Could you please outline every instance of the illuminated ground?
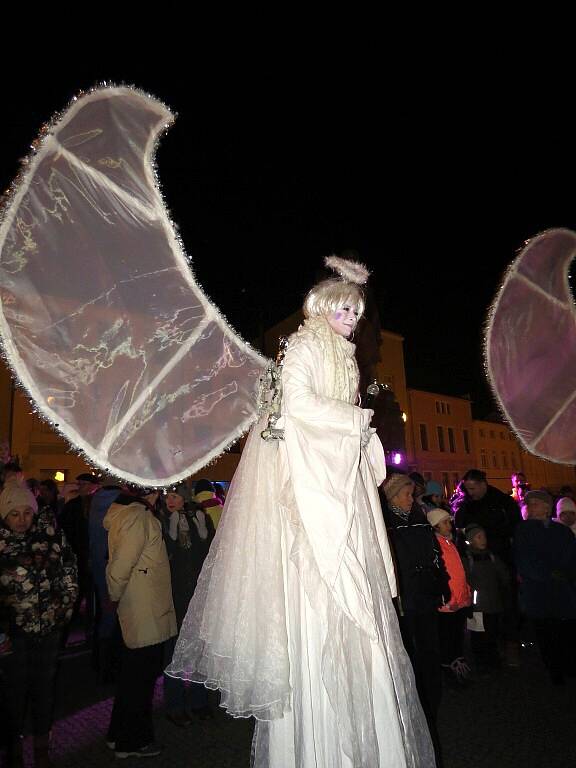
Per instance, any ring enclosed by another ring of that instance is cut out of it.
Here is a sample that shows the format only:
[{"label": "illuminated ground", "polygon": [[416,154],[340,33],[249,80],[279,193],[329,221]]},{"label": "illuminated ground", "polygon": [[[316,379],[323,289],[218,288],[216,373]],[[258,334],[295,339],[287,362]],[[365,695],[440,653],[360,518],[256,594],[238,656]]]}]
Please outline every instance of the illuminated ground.
[{"label": "illuminated ground", "polygon": [[[477,680],[471,688],[463,691],[445,689],[440,726],[445,752],[445,768],[564,768],[576,764],[576,746],[574,738],[574,707],[576,680],[571,680],[563,687],[553,687],[542,669],[535,649],[530,647],[522,650],[522,666],[518,669],[502,671]],[[55,764],[60,768],[94,768],[119,764],[105,745],[104,738],[111,708],[112,686],[96,686],[87,653],[80,650],[62,659],[59,681],[59,702],[53,739]],[[249,721],[233,721],[219,709],[214,720],[199,722],[185,729],[177,728],[164,719],[161,700],[161,683],[157,687],[157,740],[165,746],[162,756],[149,760],[152,765],[174,768],[248,768],[252,726]]]}]

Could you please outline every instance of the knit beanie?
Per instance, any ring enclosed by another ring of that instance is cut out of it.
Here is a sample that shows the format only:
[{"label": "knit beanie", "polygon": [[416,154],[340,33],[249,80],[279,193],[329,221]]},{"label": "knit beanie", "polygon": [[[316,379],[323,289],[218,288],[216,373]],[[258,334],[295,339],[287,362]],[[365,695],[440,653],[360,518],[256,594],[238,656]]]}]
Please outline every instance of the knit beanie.
[{"label": "knit beanie", "polygon": [[571,498],[567,497],[563,497],[558,500],[556,504],[556,517],[559,517],[562,512],[567,511],[571,511],[576,512],[576,504]]},{"label": "knit beanie", "polygon": [[477,523],[469,523],[464,530],[465,539],[470,544],[472,540],[479,532],[485,532],[485,529]]},{"label": "knit beanie", "polygon": [[437,495],[442,496],[443,490],[442,485],[437,481],[431,480],[426,483],[425,496]]},{"label": "knit beanie", "polygon": [[0,518],[5,521],[10,511],[18,507],[24,506],[31,507],[35,514],[38,509],[36,498],[26,486],[22,485],[15,479],[7,481],[0,495]]},{"label": "knit beanie", "polygon": [[430,525],[434,528],[442,519],[451,519],[450,514],[445,510],[439,508],[435,508],[427,512],[427,519]]}]

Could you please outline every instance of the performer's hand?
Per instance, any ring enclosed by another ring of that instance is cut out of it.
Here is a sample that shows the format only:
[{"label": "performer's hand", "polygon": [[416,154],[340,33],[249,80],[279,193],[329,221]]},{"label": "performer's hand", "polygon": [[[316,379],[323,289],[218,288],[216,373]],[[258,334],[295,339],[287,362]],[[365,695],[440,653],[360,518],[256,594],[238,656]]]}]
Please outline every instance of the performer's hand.
[{"label": "performer's hand", "polygon": [[374,409],[362,409],[362,420],[361,431],[363,432],[370,427],[371,420],[374,414]]},{"label": "performer's hand", "polygon": [[369,427],[361,433],[361,447],[364,448],[368,445],[371,439],[373,434],[376,433],[376,428]]}]

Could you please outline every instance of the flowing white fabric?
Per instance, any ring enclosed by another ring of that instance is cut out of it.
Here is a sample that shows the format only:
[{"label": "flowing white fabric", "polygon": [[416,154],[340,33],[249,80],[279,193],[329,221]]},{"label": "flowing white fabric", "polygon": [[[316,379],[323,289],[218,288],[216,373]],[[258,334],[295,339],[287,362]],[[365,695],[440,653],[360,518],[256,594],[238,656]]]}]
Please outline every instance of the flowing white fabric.
[{"label": "flowing white fabric", "polygon": [[486,368],[495,394],[508,421],[525,448],[535,454],[554,461],[571,465],[576,462],[576,442],[573,437],[576,419],[576,311],[569,283],[569,272],[576,254],[576,233],[562,228],[542,233],[530,241],[509,268],[489,314],[485,343]]},{"label": "flowing white fabric", "polygon": [[326,353],[325,334],[309,324],[291,338],[284,361],[282,415],[285,440],[266,442],[259,437],[265,421],[253,428],[228,496],[217,534],[188,611],[168,673],[223,689],[222,703],[232,715],[257,717],[252,764],[257,768],[427,768],[434,765],[433,749],[416,691],[412,669],[402,643],[392,599],[396,589],[394,572],[375,483],[384,479],[383,451],[375,435],[366,450],[361,448],[361,437],[371,414],[354,405],[358,382],[353,345],[335,334],[330,339],[344,359],[347,401],[325,395],[339,385]]},{"label": "flowing white fabric", "polygon": [[45,133],[13,192],[0,224],[0,329],[8,362],[45,417],[93,462],[107,471],[132,482],[147,485],[172,485],[214,459],[256,419],[255,391],[266,361],[237,336],[196,284],[156,185],[152,161],[158,134],[174,120],[166,106],[140,92],[125,87],[98,89],[78,99]]}]

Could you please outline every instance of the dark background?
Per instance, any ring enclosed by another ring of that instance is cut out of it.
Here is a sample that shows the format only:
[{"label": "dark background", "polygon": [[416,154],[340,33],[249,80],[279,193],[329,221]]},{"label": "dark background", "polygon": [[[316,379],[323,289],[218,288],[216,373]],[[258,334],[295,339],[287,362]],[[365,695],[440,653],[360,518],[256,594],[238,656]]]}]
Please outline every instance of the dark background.
[{"label": "dark background", "polygon": [[522,76],[510,90],[495,86],[495,80],[443,85],[422,76],[417,85],[408,79],[401,88],[379,78],[377,71],[320,66],[308,71],[236,70],[232,62],[221,76],[209,60],[188,70],[165,68],[161,72],[156,65],[96,64],[86,67],[50,67],[30,78],[15,70],[6,73],[0,153],[0,185],[6,189],[41,125],[56,111],[65,107],[73,95],[102,81],[132,84],[164,101],[179,117],[161,141],[156,159],[163,192],[201,285],[243,337],[251,339],[299,307],[326,254],[354,250],[373,272],[371,283],[383,327],[404,335],[408,385],[456,395],[470,394],[477,418],[494,410],[482,366],[482,330],[488,308],[505,269],[525,240],[550,226],[576,227],[574,186],[576,147],[571,121],[548,107],[545,96],[529,100],[521,94]]}]

